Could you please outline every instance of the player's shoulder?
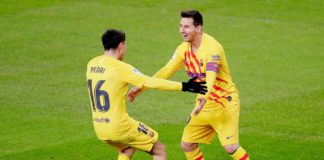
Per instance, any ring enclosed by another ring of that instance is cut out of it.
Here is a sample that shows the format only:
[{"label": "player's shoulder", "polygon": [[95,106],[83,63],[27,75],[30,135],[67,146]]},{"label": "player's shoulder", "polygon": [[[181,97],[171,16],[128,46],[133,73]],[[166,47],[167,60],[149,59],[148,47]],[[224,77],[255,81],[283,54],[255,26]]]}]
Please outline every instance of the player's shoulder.
[{"label": "player's shoulder", "polygon": [[139,75],[144,75],[132,65],[127,63],[126,62],[117,60],[117,62],[116,60],[117,65],[115,65],[117,72],[122,75],[126,74],[130,74],[135,73]]},{"label": "player's shoulder", "polygon": [[184,41],[183,42],[179,44],[177,48],[180,48],[187,47],[189,43]]},{"label": "player's shoulder", "polygon": [[208,44],[215,47],[222,47],[221,43],[212,36],[206,33],[203,33],[203,38],[206,40],[207,44]]},{"label": "player's shoulder", "polygon": [[113,61],[114,66],[120,69],[129,69],[133,67],[133,66],[123,61],[115,59],[111,60]]},{"label": "player's shoulder", "polygon": [[98,60],[103,56],[101,55],[99,56],[94,57],[90,60],[89,61],[87,65],[87,66],[91,66],[92,64],[96,64]]},{"label": "player's shoulder", "polygon": [[203,39],[205,40],[206,48],[210,48],[209,49],[213,51],[211,52],[217,52],[222,51],[223,53],[223,47],[219,41],[218,41],[212,36],[206,33],[203,33]]},{"label": "player's shoulder", "polygon": [[188,48],[189,44],[188,42],[183,42],[177,46],[176,50],[177,52],[181,52],[186,50]]},{"label": "player's shoulder", "polygon": [[101,57],[103,56],[101,54],[100,56],[96,56],[89,60],[91,61],[87,62],[90,63],[94,61],[95,61]]},{"label": "player's shoulder", "polygon": [[107,66],[109,66],[109,68],[129,68],[133,67],[129,64],[125,62],[119,60],[112,57],[111,57],[104,55],[99,55],[101,56],[97,56],[93,58],[88,62],[88,66],[101,64]]}]

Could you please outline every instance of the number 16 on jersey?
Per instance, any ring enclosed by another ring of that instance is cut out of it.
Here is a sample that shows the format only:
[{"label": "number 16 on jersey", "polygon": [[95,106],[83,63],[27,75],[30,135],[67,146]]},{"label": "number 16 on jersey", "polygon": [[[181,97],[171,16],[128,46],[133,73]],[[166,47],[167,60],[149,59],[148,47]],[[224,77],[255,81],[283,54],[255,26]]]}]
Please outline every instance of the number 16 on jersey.
[{"label": "number 16 on jersey", "polygon": [[89,79],[88,82],[88,86],[90,97],[91,102],[93,111],[99,110],[101,112],[106,112],[109,110],[110,106],[109,96],[107,91],[103,90],[101,90],[102,85],[105,83],[105,80],[99,80],[96,84],[94,89],[93,86],[92,79]]}]

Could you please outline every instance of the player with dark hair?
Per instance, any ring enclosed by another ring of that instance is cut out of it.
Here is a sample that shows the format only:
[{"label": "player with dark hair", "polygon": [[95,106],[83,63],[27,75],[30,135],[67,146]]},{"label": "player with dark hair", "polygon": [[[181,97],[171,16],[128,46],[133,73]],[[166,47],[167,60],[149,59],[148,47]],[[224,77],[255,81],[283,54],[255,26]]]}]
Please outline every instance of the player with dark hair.
[{"label": "player with dark hair", "polygon": [[193,82],[197,77],[191,79],[187,82],[182,82],[182,83],[160,79],[149,77],[144,75],[132,66],[122,61],[124,55],[126,51],[125,33],[121,31],[113,29],[109,29],[102,36],[102,42],[105,50],[103,55],[98,56],[90,60],[87,66],[86,74],[90,99],[92,110],[92,114],[94,127],[97,137],[107,143],[115,147],[119,150],[118,160],[129,160],[137,149],[150,153],[155,160],[166,160],[166,153],[165,146],[158,141],[158,133],[143,123],[135,120],[129,116],[126,110],[126,102],[125,97],[127,93],[129,84],[139,87],[145,87],[155,89],[164,90],[185,91],[204,94],[207,90],[206,89],[205,82]]},{"label": "player with dark hair", "polygon": [[[189,77],[193,77],[198,76],[198,81],[206,81],[208,92],[204,95],[198,94],[196,101],[196,105],[184,130],[181,143],[181,146],[188,160],[203,160],[203,155],[199,147],[199,143],[205,143],[210,144],[215,134],[217,134],[220,142],[226,151],[236,160],[248,160],[249,158],[245,150],[239,144],[238,128],[239,124],[239,120],[240,104],[238,92],[235,85],[232,80],[225,55],[222,45],[211,36],[202,31],[203,25],[203,19],[201,14],[196,10],[190,10],[188,11],[182,11],[179,30],[183,38],[184,42],[179,45],[171,59],[166,65],[153,76],[157,78],[169,79],[173,74],[184,66]],[[129,93],[128,97],[131,102],[132,100],[141,93],[142,89],[134,87]]]}]

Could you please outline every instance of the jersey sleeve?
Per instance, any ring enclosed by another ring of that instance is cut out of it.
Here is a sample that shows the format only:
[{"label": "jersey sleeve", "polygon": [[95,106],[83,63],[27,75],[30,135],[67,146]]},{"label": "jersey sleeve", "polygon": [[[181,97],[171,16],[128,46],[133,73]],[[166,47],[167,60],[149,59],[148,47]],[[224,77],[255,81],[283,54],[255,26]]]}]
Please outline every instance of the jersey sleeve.
[{"label": "jersey sleeve", "polygon": [[134,67],[133,66],[129,66],[125,68],[124,68],[121,75],[123,75],[122,77],[122,81],[126,83],[134,85],[134,86],[142,88],[143,87],[152,89],[165,90],[175,90],[179,91],[182,90],[182,85],[180,82],[176,82],[162,79],[155,78],[144,75]]},{"label": "jersey sleeve", "polygon": [[174,73],[182,68],[184,59],[178,53],[178,51],[179,53],[178,48],[174,53],[172,57],[166,65],[157,72],[155,73],[153,77],[156,78],[169,79]]},{"label": "jersey sleeve", "polygon": [[221,63],[220,63],[223,53],[224,52],[222,48],[216,48],[218,49],[214,49],[211,53],[207,55],[206,74],[206,84],[208,92],[203,96],[206,100],[207,100],[210,94],[214,84],[215,84],[216,79]]}]

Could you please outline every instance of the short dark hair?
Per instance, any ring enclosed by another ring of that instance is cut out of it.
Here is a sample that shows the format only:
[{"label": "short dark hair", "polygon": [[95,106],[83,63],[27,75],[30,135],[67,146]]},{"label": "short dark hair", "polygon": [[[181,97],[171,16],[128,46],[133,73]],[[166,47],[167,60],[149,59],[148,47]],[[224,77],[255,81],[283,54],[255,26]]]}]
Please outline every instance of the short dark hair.
[{"label": "short dark hair", "polygon": [[103,33],[102,38],[102,43],[104,47],[105,50],[114,49],[116,49],[121,42],[125,42],[125,40],[126,36],[124,32],[119,30],[113,29],[109,29]]},{"label": "short dark hair", "polygon": [[203,18],[199,11],[195,10],[188,10],[186,11],[181,11],[181,17],[184,18],[193,18],[194,22],[194,26],[198,26],[199,25],[203,26]]}]

